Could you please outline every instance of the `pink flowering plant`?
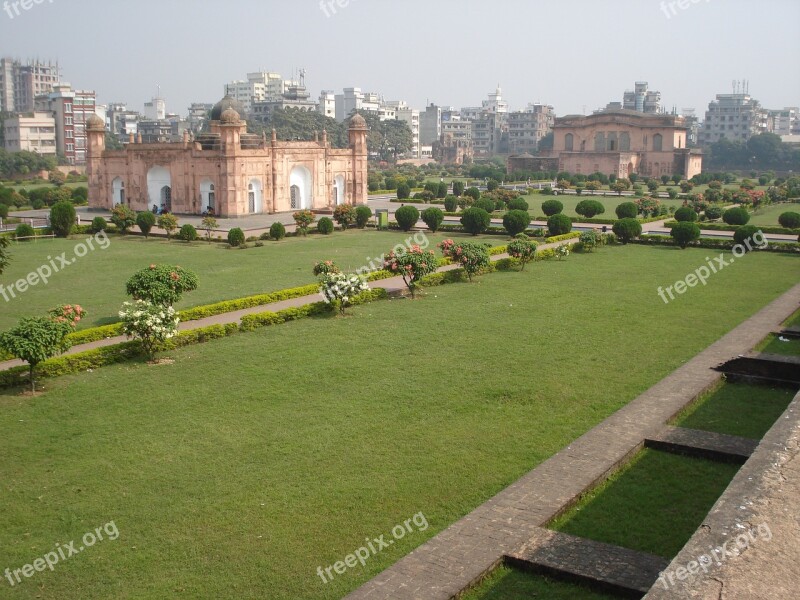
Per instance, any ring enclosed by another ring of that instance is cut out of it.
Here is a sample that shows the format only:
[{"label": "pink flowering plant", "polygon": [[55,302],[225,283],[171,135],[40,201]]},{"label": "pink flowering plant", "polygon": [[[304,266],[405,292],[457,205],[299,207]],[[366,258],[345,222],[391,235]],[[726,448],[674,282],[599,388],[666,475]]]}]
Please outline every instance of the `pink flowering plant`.
[{"label": "pink flowering plant", "polygon": [[470,242],[464,242],[454,243],[453,240],[446,240],[439,244],[439,245],[446,257],[450,258],[455,262],[459,263],[466,273],[471,282],[473,277],[484,269],[488,268],[491,261],[486,244],[481,244]]},{"label": "pink flowering plant", "polygon": [[340,314],[345,315],[345,308],[351,304],[354,297],[369,289],[367,284],[363,277],[356,275],[348,275],[337,272],[331,272],[324,275],[321,280],[320,291],[326,303],[339,307]]},{"label": "pink flowering plant", "polygon": [[54,321],[61,323],[66,323],[74,330],[78,322],[88,314],[79,304],[67,304],[65,305],[61,305],[47,312]]},{"label": "pink flowering plant", "polygon": [[527,235],[523,234],[517,235],[513,241],[508,244],[507,251],[510,256],[520,261],[521,265],[521,270],[524,270],[526,264],[534,259],[537,247],[537,244],[529,239]]},{"label": "pink flowering plant", "polygon": [[413,298],[415,298],[415,290],[420,279],[427,275],[436,271],[437,267],[435,252],[423,250],[419,245],[413,245],[399,252],[391,251],[384,259],[383,268],[392,273],[402,277]]}]

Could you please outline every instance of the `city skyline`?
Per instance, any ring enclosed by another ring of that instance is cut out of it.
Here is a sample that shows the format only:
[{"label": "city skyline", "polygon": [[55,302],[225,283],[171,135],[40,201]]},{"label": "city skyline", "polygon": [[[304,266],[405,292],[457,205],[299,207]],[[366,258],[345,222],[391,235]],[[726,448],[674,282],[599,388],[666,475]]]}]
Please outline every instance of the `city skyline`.
[{"label": "city skyline", "polygon": [[[775,109],[800,104],[800,78],[782,75],[781,64],[800,53],[800,40],[791,35],[791,25],[800,15],[800,6],[785,0],[768,0],[759,6],[770,15],[784,14],[787,18],[771,19],[769,36],[753,33],[749,14],[739,10],[744,2],[636,2],[625,0],[603,4],[585,1],[566,2],[556,6],[534,6],[511,0],[492,4],[446,0],[433,6],[417,0],[400,3],[360,0],[281,2],[230,2],[223,6],[204,0],[165,5],[146,0],[136,10],[86,0],[79,15],[67,3],[55,0],[15,11],[9,4],[0,16],[4,56],[60,61],[63,78],[78,89],[96,89],[99,103],[124,102],[139,112],[159,88],[169,111],[184,114],[192,102],[214,102],[223,96],[224,84],[262,69],[281,73],[287,80],[302,67],[313,99],[322,91],[356,87],[421,109],[430,103],[458,108],[479,105],[499,84],[513,111],[536,101],[554,106],[558,115],[589,113],[617,100],[640,79],[661,92],[665,110],[695,108],[700,115],[717,94],[732,92],[731,80],[748,80],[750,93],[766,107]],[[69,44],[77,31],[89,29],[95,12],[115,23],[125,23],[125,30],[102,28],[81,35],[95,45]],[[234,30],[213,33],[215,11],[249,16],[236,22]],[[655,46],[642,52],[640,38],[646,42],[671,36],[676,47]],[[401,23],[408,23],[407,36],[387,39],[385,27],[402,31]],[[724,36],[709,34],[714,23],[724,23]],[[302,40],[292,23],[302,18]],[[620,30],[635,31],[619,43]],[[757,35],[757,45],[741,41]],[[603,65],[586,63],[601,56]],[[575,22],[576,7],[584,17]],[[276,16],[286,27],[274,26]]]}]

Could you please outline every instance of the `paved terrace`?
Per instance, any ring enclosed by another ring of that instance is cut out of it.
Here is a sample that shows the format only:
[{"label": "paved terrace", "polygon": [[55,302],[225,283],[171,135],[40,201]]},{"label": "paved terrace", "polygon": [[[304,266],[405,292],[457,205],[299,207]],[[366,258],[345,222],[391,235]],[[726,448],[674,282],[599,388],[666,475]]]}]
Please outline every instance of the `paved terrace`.
[{"label": "paved terrace", "polygon": [[[349,595],[347,600],[449,600],[479,580],[511,555],[524,555],[526,546],[541,535],[541,527],[579,498],[584,491],[602,480],[643,447],[646,439],[659,438],[668,421],[690,402],[717,382],[720,376],[712,368],[739,354],[745,354],[796,310],[800,302],[800,288],[798,284],[621,409],[507,488]],[[796,545],[790,554],[797,557],[800,535],[797,515],[799,477],[781,496],[782,504],[772,508],[783,516],[779,524],[785,527],[784,545]],[[789,438],[778,432],[770,443],[776,445]],[[793,565],[773,568],[798,569],[796,561]],[[774,593],[771,598],[794,597]],[[691,597],[684,594],[659,598]],[[744,598],[748,595],[731,595],[723,597]],[[767,577],[761,586],[771,585]],[[800,464],[796,460],[794,475]],[[771,588],[762,586],[764,593]]]}]

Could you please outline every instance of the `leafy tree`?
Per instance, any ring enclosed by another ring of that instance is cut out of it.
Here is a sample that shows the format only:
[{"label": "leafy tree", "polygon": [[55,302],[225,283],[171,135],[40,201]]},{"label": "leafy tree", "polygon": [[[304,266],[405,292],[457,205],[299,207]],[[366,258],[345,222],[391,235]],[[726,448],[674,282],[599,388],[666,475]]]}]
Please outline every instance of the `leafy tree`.
[{"label": "leafy tree", "polygon": [[576,213],[587,218],[592,218],[597,215],[605,212],[605,208],[603,204],[596,200],[583,200],[578,203],[575,209]]},{"label": "leafy tree", "polygon": [[681,249],[685,249],[689,243],[699,239],[701,232],[699,227],[696,223],[688,221],[680,222],[672,228],[670,235],[680,247]]},{"label": "leafy tree", "polygon": [[158,227],[166,232],[168,241],[170,240],[172,232],[178,228],[178,219],[172,213],[167,213],[159,216],[157,221]]},{"label": "leafy tree", "polygon": [[150,233],[156,222],[156,216],[150,211],[144,211],[138,213],[136,216],[136,223],[143,235],[148,238]]},{"label": "leafy tree", "polygon": [[619,219],[626,218],[636,218],[639,213],[639,209],[637,205],[633,202],[624,202],[617,206],[615,210],[616,214]]},{"label": "leafy tree", "polygon": [[609,189],[618,193],[619,196],[621,196],[622,192],[629,188],[628,187],[623,180],[619,180],[609,185]]},{"label": "leafy tree", "polygon": [[126,205],[118,204],[113,208],[110,220],[116,227],[119,232],[125,234],[136,222],[136,213]]},{"label": "leafy tree", "polygon": [[642,232],[642,227],[640,222],[636,219],[627,218],[618,220],[612,227],[613,232],[622,243],[626,244],[640,236]]},{"label": "leafy tree", "polygon": [[57,237],[65,238],[69,236],[76,223],[76,212],[74,206],[71,202],[66,202],[62,201],[55,204],[51,207],[50,214],[50,223],[53,234]]},{"label": "leafy tree", "polygon": [[298,231],[301,235],[306,236],[310,226],[315,220],[314,214],[309,210],[302,210],[294,213],[293,216]]},{"label": "leafy tree", "polygon": [[178,302],[184,293],[196,290],[198,283],[198,277],[191,271],[178,266],[152,264],[147,268],[136,272],[128,281],[126,285],[127,294],[131,296],[136,300],[143,300],[165,306],[171,306]]},{"label": "leafy tree", "polygon": [[464,211],[460,220],[465,232],[475,235],[482,233],[488,228],[491,222],[491,216],[486,210],[476,207],[470,207]]},{"label": "leafy tree", "polygon": [[212,231],[218,227],[218,222],[214,217],[210,216],[204,216],[201,222],[201,227],[206,233],[206,238],[209,243],[211,242]]},{"label": "leafy tree", "polygon": [[476,187],[471,187],[466,190],[465,189],[464,195],[470,197],[475,201],[479,200],[481,196],[481,194],[480,190]]},{"label": "leafy tree", "polygon": [[[469,242],[460,242],[453,245],[450,252],[450,256],[455,262],[459,263],[466,273],[470,283],[475,275],[490,266],[491,260],[486,245]],[[471,210],[481,210],[479,209],[468,209]]]},{"label": "leafy tree", "polygon": [[651,192],[655,192],[659,189],[659,185],[658,181],[652,179],[647,182],[647,184],[648,190]]},{"label": "leafy tree", "polygon": [[426,275],[435,272],[437,268],[437,260],[433,251],[425,251],[418,245],[413,245],[401,252],[392,251],[385,257],[383,267],[386,270],[402,277],[413,298],[415,297],[415,290],[420,280]]},{"label": "leafy tree", "polygon": [[507,249],[508,253],[510,256],[519,260],[521,264],[521,270],[524,271],[526,264],[534,259],[537,247],[536,242],[531,241],[525,233],[521,233],[516,235],[514,240],[508,244]]},{"label": "leafy tree", "polygon": [[50,358],[67,350],[71,346],[66,336],[72,332],[72,327],[69,323],[55,320],[49,317],[28,317],[20,320],[17,326],[6,332],[0,334],[0,347],[9,354],[28,363],[31,391],[35,393],[35,370],[38,364]]},{"label": "leafy tree", "polygon": [[407,232],[411,230],[418,222],[420,215],[418,209],[412,206],[402,206],[395,213],[395,219],[402,230]]},{"label": "leafy tree", "polygon": [[438,207],[430,207],[421,212],[421,217],[431,232],[435,233],[441,225],[444,219],[444,213]]},{"label": "leafy tree", "polygon": [[503,225],[509,235],[513,237],[526,231],[532,220],[530,213],[526,210],[509,210],[503,217]]},{"label": "leafy tree", "polygon": [[177,335],[179,320],[173,307],[157,303],[153,303],[146,300],[136,300],[132,303],[125,302],[120,313],[124,333],[129,336],[141,340],[142,348],[152,362],[158,349],[162,347],[167,340]]}]

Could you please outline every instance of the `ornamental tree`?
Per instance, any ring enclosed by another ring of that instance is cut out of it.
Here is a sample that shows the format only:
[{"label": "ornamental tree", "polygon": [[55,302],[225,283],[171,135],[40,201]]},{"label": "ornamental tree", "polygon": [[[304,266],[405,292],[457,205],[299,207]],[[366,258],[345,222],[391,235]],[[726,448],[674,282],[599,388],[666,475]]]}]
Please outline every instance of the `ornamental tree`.
[{"label": "ornamental tree", "polygon": [[614,233],[623,244],[625,244],[638,237],[642,234],[642,227],[640,222],[636,219],[627,218],[618,220],[613,226],[612,229]]},{"label": "ornamental tree", "polygon": [[50,223],[53,234],[57,237],[65,238],[69,236],[76,223],[76,212],[72,202],[66,201],[60,201],[52,206],[50,212]]},{"label": "ornamental tree", "polygon": [[293,214],[293,218],[296,224],[297,230],[301,235],[306,236],[310,226],[315,220],[314,214],[309,210],[301,210]]},{"label": "ornamental tree", "polygon": [[434,251],[423,251],[419,245],[412,245],[409,249],[399,252],[391,251],[385,258],[383,264],[384,269],[402,277],[405,284],[411,293],[412,299],[415,298],[415,290],[421,278],[435,271],[437,267],[437,262]]},{"label": "ornamental tree", "polygon": [[358,275],[348,275],[336,272],[331,272],[324,275],[321,280],[320,292],[326,302],[339,307],[340,314],[345,315],[345,308],[351,304],[353,298],[363,292],[368,290],[369,288],[364,278]]},{"label": "ornamental tree", "polygon": [[530,240],[528,236],[523,233],[516,235],[514,240],[508,244],[507,251],[510,256],[519,260],[521,264],[521,270],[524,271],[525,265],[533,260],[535,257],[537,246],[536,242]]},{"label": "ornamental tree", "polygon": [[675,243],[679,245],[681,249],[685,249],[689,243],[699,239],[701,232],[700,227],[695,222],[689,221],[683,221],[676,224],[672,229],[670,233],[671,237],[675,240]]},{"label": "ornamental tree", "polygon": [[129,337],[141,340],[142,348],[152,362],[156,353],[167,340],[177,335],[179,320],[174,309],[170,306],[151,302],[146,300],[137,299],[133,303],[125,302],[120,310],[119,315],[122,320],[123,332]]},{"label": "ornamental tree", "polygon": [[204,216],[201,222],[201,227],[206,233],[206,238],[209,243],[211,242],[211,236],[213,230],[217,229],[218,225],[217,221],[214,217],[210,216]]},{"label": "ornamental tree", "polygon": [[526,210],[509,210],[503,217],[503,225],[509,235],[513,237],[526,231],[532,220],[530,213]]},{"label": "ornamental tree", "polygon": [[156,217],[151,211],[145,211],[137,213],[136,217],[136,223],[143,235],[148,239],[150,232],[156,223]]},{"label": "ornamental tree", "polygon": [[178,219],[171,213],[160,215],[157,222],[159,228],[163,230],[167,233],[167,238],[169,242],[172,232],[178,228]]},{"label": "ornamental tree", "polygon": [[[459,263],[467,274],[471,283],[473,275],[478,274],[481,270],[487,268],[490,264],[490,257],[486,245],[469,242],[450,243],[449,250],[450,256],[454,262]],[[451,242],[453,240],[445,240]],[[445,243],[443,242],[440,247]]]},{"label": "ornamental tree", "polygon": [[110,218],[111,222],[115,225],[120,233],[126,233],[136,222],[136,213],[126,205],[118,204],[112,209],[112,213]]},{"label": "ornamental tree", "polygon": [[596,200],[591,199],[587,200],[583,200],[576,205],[575,212],[578,214],[586,218],[592,218],[597,215],[605,212],[605,208],[603,204]]},{"label": "ornamental tree", "polygon": [[350,225],[356,222],[356,210],[354,206],[350,204],[342,204],[335,207],[333,214],[333,218],[341,227],[344,232]]},{"label": "ornamental tree", "polygon": [[491,216],[486,210],[476,207],[471,207],[464,211],[460,220],[465,232],[475,235],[482,233],[488,228],[491,222]]},{"label": "ornamental tree", "polygon": [[328,260],[319,262],[314,265],[313,272],[315,276],[327,275],[341,272],[338,266],[332,260]]},{"label": "ornamental tree", "polygon": [[66,336],[73,331],[72,325],[65,321],[59,321],[49,317],[28,317],[21,319],[17,326],[10,330],[0,334],[0,347],[9,354],[28,363],[29,367],[29,378],[32,392],[35,392],[35,370],[38,364],[50,358],[67,350],[71,345]]},{"label": "ornamental tree", "polygon": [[154,304],[165,306],[171,306],[179,301],[183,293],[195,290],[198,284],[198,279],[195,273],[179,266],[151,264],[148,268],[136,272],[129,280],[126,285],[127,293],[137,300],[144,300]]}]

